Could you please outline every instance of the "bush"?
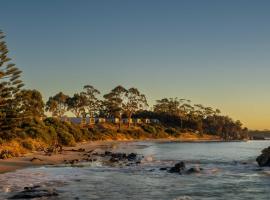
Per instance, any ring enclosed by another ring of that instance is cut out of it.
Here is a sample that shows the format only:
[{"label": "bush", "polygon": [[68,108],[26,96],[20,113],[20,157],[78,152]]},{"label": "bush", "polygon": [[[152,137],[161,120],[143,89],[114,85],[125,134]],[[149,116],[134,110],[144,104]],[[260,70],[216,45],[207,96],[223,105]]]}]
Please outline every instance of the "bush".
[{"label": "bush", "polygon": [[76,145],[75,144],[75,140],[72,134],[70,134],[67,132],[59,132],[58,135],[58,142],[63,145],[72,146]]},{"label": "bush", "polygon": [[34,148],[33,144],[29,141],[24,141],[21,143],[24,148],[29,150],[33,150]]},{"label": "bush", "polygon": [[143,125],[142,128],[145,132],[152,133],[156,134],[157,132],[156,128],[154,126],[148,125]]},{"label": "bush", "polygon": [[0,159],[6,159],[11,158],[15,156],[16,156],[12,151],[8,150],[2,150],[0,153]]},{"label": "bush", "polygon": [[176,135],[177,134],[177,130],[174,128],[169,128],[165,129],[165,132],[171,135]]},{"label": "bush", "polygon": [[87,130],[84,130],[78,125],[66,122],[64,122],[54,118],[48,118],[44,120],[44,121],[47,126],[53,128],[55,131],[59,139],[59,143],[63,144],[64,145],[73,145],[76,143],[74,142],[79,142],[84,140],[88,140],[90,138],[89,133]]},{"label": "bush", "polygon": [[128,129],[129,130],[124,130],[124,133],[130,136],[132,137],[130,138],[136,139],[140,139],[145,136],[142,130],[138,129],[134,130]]}]

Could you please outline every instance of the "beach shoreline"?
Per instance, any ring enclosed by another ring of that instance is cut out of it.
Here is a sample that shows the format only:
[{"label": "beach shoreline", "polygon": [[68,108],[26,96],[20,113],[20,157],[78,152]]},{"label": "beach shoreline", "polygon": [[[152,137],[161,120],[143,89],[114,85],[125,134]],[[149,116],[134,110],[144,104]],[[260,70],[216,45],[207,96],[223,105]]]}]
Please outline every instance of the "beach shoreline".
[{"label": "beach shoreline", "polygon": [[[177,142],[181,143],[188,142],[194,143],[199,142],[229,142],[219,139],[178,139],[172,138],[174,139],[152,139],[134,140],[136,139],[130,140],[117,140],[95,141],[90,141],[79,143],[77,143],[75,147],[63,147],[63,151],[61,153],[53,154],[49,156],[43,151],[37,151],[22,155],[24,156],[10,158],[8,159],[0,160],[0,174],[14,171],[25,168],[42,166],[57,165],[63,164],[67,161],[77,160],[81,161],[86,152],[97,151],[97,152],[112,151],[117,148],[117,145],[121,144],[125,144],[136,142]],[[240,142],[242,141],[237,141]],[[79,151],[82,150],[84,151]]]}]

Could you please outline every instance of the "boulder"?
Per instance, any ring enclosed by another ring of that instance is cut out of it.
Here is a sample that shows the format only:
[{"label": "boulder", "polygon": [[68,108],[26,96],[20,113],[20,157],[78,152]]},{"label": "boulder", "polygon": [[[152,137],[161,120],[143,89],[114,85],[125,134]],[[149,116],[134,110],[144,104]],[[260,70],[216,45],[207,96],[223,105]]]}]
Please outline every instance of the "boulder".
[{"label": "boulder", "polygon": [[167,167],[161,167],[159,170],[163,171],[167,170]]},{"label": "boulder", "polygon": [[169,172],[172,173],[177,173],[182,174],[183,170],[185,170],[186,166],[185,168],[185,163],[182,161],[178,163],[176,163],[174,167],[170,168]]},{"label": "boulder", "polygon": [[104,155],[105,153],[105,156],[111,156],[112,154],[113,153],[109,151],[105,151]]},{"label": "boulder", "polygon": [[34,158],[30,159],[31,162],[40,162],[44,160],[41,159],[36,157],[32,157]]},{"label": "boulder", "polygon": [[122,160],[126,160],[127,159],[127,155],[124,153],[112,153],[111,156],[113,158],[115,158],[119,160],[119,161]]},{"label": "boulder", "polygon": [[187,174],[198,173],[200,173],[203,169],[197,166],[195,167],[193,167],[187,170]]},{"label": "boulder", "polygon": [[130,155],[129,153],[127,157],[128,161],[135,161],[137,158],[137,154],[135,153],[130,153]]},{"label": "boulder", "polygon": [[58,196],[58,194],[55,189],[51,188],[43,188],[40,186],[34,186],[32,187],[25,187],[23,191],[20,192],[9,198],[10,199],[27,199],[42,198],[49,197]]},{"label": "boulder", "polygon": [[261,167],[266,167],[266,166],[270,167],[270,147],[263,149],[261,155],[257,157],[256,162],[257,160],[258,165]]}]

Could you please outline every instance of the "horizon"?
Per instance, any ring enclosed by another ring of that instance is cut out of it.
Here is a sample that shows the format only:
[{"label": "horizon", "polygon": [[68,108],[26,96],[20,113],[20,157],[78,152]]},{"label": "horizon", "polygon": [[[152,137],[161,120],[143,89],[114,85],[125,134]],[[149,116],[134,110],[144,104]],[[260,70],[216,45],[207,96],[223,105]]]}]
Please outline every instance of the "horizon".
[{"label": "horizon", "polygon": [[54,1],[39,2],[29,1],[2,1],[3,9],[0,15],[3,20],[0,28],[5,32],[9,50],[9,55],[17,66],[23,71],[23,79],[27,88],[36,89],[42,92],[44,100],[60,91],[71,95],[82,90],[84,85],[89,84],[100,90],[102,94],[109,92],[114,86],[121,85],[128,88],[134,86],[147,96],[150,105],[154,104],[155,100],[167,97],[176,97],[189,99],[194,103],[201,103],[207,106],[220,109],[222,113],[242,122],[247,128],[261,130],[270,129],[269,118],[270,109],[269,104],[270,96],[267,92],[270,57],[270,42],[269,37],[270,29],[267,25],[270,18],[269,8],[270,2],[261,0],[259,4],[252,1],[228,1],[224,2],[206,1],[171,1],[167,3],[163,1],[80,1],[76,3],[72,1]]}]

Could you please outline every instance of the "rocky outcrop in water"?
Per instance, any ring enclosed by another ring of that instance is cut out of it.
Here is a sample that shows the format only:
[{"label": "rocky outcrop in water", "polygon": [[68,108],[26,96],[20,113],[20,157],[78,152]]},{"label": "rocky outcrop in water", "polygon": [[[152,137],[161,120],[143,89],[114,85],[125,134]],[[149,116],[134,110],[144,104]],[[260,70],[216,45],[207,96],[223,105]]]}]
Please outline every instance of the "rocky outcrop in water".
[{"label": "rocky outcrop in water", "polygon": [[186,171],[187,174],[200,173],[203,169],[197,166],[193,167],[192,167]]},{"label": "rocky outcrop in water", "polygon": [[65,160],[64,163],[73,165],[78,164],[81,162],[94,162],[98,161],[104,164],[105,165],[115,166],[120,165],[122,166],[125,165],[127,166],[136,165],[140,164],[143,157],[142,155],[139,155],[135,153],[131,153],[127,154],[127,153],[116,152],[106,151],[104,153],[100,153],[91,151],[84,154],[83,155],[84,157],[80,160],[76,159],[70,160]]},{"label": "rocky outcrop in water", "polygon": [[200,172],[204,170],[198,166],[195,166],[188,169],[186,169],[186,164],[182,161],[177,163],[172,167],[170,168],[166,167],[163,167],[159,169],[162,171],[166,171],[170,173],[176,173],[181,175],[184,174],[191,174],[202,173]]},{"label": "rocky outcrop in water", "polygon": [[266,167],[266,166],[270,167],[270,146],[267,148],[263,149],[261,155],[257,157],[256,162],[257,160],[258,165],[261,167]]},{"label": "rocky outcrop in water", "polygon": [[53,197],[58,196],[58,194],[54,188],[44,188],[38,185],[37,186],[29,187],[25,187],[23,191],[20,192],[9,198],[10,199],[33,199],[38,198]]},{"label": "rocky outcrop in water", "polygon": [[172,173],[177,173],[182,174],[183,172],[186,168],[185,164],[182,160],[181,162],[175,164],[175,166],[169,169],[169,172]]},{"label": "rocky outcrop in water", "polygon": [[140,157],[135,153],[125,154],[127,153],[117,153],[109,152],[105,152],[105,156],[110,157],[109,161],[114,163],[121,162],[127,162],[128,165],[135,164],[140,164],[141,162],[142,157]]}]

